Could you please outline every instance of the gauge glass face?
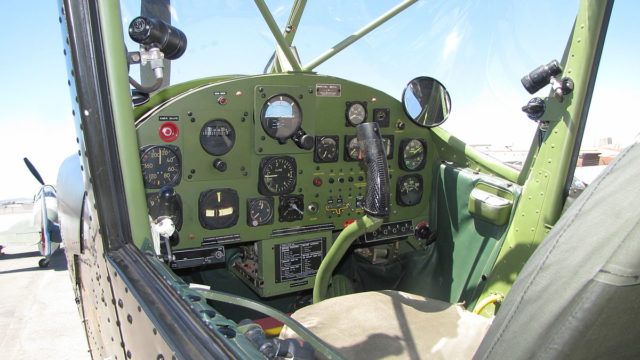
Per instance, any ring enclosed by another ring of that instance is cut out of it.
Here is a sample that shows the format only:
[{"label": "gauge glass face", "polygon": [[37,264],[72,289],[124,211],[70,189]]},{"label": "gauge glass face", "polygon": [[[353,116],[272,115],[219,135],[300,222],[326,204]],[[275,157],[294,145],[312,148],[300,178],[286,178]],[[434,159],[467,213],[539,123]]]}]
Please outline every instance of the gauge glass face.
[{"label": "gauge glass face", "polygon": [[348,105],[347,114],[347,120],[351,125],[355,126],[361,124],[366,118],[366,109],[364,104],[359,102],[353,102]]},{"label": "gauge glass face", "polygon": [[302,115],[301,110],[298,104],[291,96],[282,94],[269,98],[262,107],[261,118],[261,123],[264,130],[270,137],[279,140],[285,140],[289,138],[300,128],[302,121]]},{"label": "gauge glass face", "polygon": [[354,137],[348,140],[347,149],[347,160],[354,161],[360,160],[359,159],[359,149],[357,137]]},{"label": "gauge glass face", "polygon": [[304,199],[303,195],[288,195],[284,196],[281,196],[278,210],[280,222],[291,222],[295,221],[302,220],[304,216]]},{"label": "gauge glass face", "polygon": [[315,154],[314,160],[317,162],[334,162],[338,160],[338,136],[319,136],[321,137],[316,137]]},{"label": "gauge glass face", "polygon": [[296,173],[297,169],[295,159],[288,156],[275,156],[263,159],[260,168],[260,176],[259,191],[264,195],[278,195],[290,193],[295,189],[296,183]]},{"label": "gauge glass face", "polygon": [[254,227],[273,223],[273,217],[274,213],[273,204],[273,198],[255,198],[251,199],[248,199],[248,209],[247,224]]},{"label": "gauge glass face", "polygon": [[396,191],[397,195],[396,196],[398,204],[402,206],[412,206],[418,204],[421,200],[423,192],[423,181],[421,176],[417,174],[410,174],[408,175],[401,176],[398,180]]},{"label": "gauge glass face", "polygon": [[[161,214],[161,207],[159,203],[159,192],[155,192],[153,193],[149,193],[146,195],[149,214],[152,219],[157,219],[161,215],[167,215],[165,214]],[[176,193],[176,208],[169,209],[169,215],[175,226],[176,230],[180,230],[183,222],[182,217],[182,201],[180,195]]]},{"label": "gauge glass face", "polygon": [[382,143],[387,159],[392,159],[393,157],[393,148],[394,140],[393,135],[382,135]]},{"label": "gauge glass face", "polygon": [[424,167],[425,157],[425,150],[424,143],[417,139],[410,139],[409,141],[403,142],[401,158],[401,164],[403,168],[410,171],[414,171],[422,169]]},{"label": "gauge glass face", "polygon": [[178,148],[171,146],[155,146],[144,147],[141,151],[141,166],[145,188],[159,188],[165,186],[174,186],[179,184],[181,176],[181,166]]},{"label": "gauge glass face", "polygon": [[208,122],[203,126],[200,132],[200,142],[203,149],[208,153],[215,156],[223,155],[229,152],[235,144],[236,133],[233,127],[228,121],[221,119],[216,119]]},{"label": "gauge glass face", "polygon": [[207,190],[201,193],[199,199],[199,219],[202,226],[207,229],[218,229],[231,227],[236,224],[239,216],[238,211],[239,200],[237,192],[232,189],[225,188],[221,189],[213,189]]}]

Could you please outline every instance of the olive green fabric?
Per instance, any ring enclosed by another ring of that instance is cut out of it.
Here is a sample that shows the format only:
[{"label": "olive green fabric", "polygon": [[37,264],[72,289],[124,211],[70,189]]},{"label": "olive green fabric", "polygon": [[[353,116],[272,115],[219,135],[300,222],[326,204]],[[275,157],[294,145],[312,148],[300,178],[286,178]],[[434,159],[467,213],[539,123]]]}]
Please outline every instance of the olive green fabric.
[{"label": "olive green fabric", "polygon": [[437,171],[431,214],[431,224],[437,233],[437,239],[428,250],[427,267],[422,275],[424,289],[410,289],[410,293],[416,293],[451,303],[463,302],[470,306],[474,304],[484,287],[484,276],[490,273],[502,245],[508,224],[497,226],[481,218],[473,216],[469,211],[469,196],[476,187],[493,188],[509,194],[515,204],[520,194],[520,187],[505,180],[475,172],[467,168],[461,168],[447,164],[441,164]]},{"label": "olive green fabric", "polygon": [[524,267],[502,305],[490,329],[474,359],[640,359],[640,215],[638,204],[640,196],[640,147],[637,143],[619,155],[583,193],[561,218]]},{"label": "olive green fabric", "polygon": [[[359,293],[328,299],[296,311],[292,317],[335,348],[347,358],[367,360],[380,359],[464,359],[472,356],[490,324],[490,320],[463,310],[461,306],[396,291],[384,291]],[[285,327],[281,333],[280,338],[296,338],[296,333]]]}]

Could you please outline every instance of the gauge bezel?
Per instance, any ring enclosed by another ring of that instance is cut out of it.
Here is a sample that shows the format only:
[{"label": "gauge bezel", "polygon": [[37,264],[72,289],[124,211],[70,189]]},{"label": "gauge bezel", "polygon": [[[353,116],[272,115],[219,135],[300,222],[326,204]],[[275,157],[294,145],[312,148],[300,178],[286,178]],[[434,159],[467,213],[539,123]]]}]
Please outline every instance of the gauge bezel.
[{"label": "gauge bezel", "polygon": [[[417,138],[408,138],[404,139],[400,142],[399,153],[399,165],[402,170],[409,171],[419,171],[423,169],[426,163],[427,153],[427,146],[425,141],[421,139]],[[423,148],[423,157],[420,164],[415,168],[411,168],[406,165],[405,160],[405,154],[406,146],[413,140],[420,142]]]},{"label": "gauge bezel", "polygon": [[[339,157],[339,136],[331,135],[325,136],[316,136],[315,139],[314,162],[319,163],[324,163],[337,162]],[[329,156],[325,158],[320,154],[321,146],[320,146],[325,139],[332,139],[335,143],[335,151]]]},{"label": "gauge bezel", "polygon": [[[228,228],[236,225],[239,217],[239,198],[236,190],[229,188],[218,188],[214,189],[209,189],[200,193],[198,201],[198,215],[201,226],[206,229],[212,230]],[[233,214],[222,220],[218,219],[209,219],[206,215],[206,208],[203,206],[210,201],[210,197],[218,192],[223,193],[224,201],[228,201],[233,209]]]},{"label": "gauge bezel", "polygon": [[[176,200],[178,203],[179,211],[175,214],[171,214],[170,217],[172,217],[176,231],[180,231],[182,227],[183,223],[183,214],[182,207],[183,205],[181,196],[176,192]],[[152,214],[152,208],[157,212],[157,206],[152,206],[150,203],[151,198],[155,196],[157,198],[160,192],[152,192],[146,193],[146,199],[148,211],[149,215],[153,218],[157,218],[157,216],[153,216],[156,214]]]},{"label": "gauge bezel", "polygon": [[[219,156],[224,155],[231,151],[235,145],[236,135],[235,129],[231,123],[225,119],[220,118],[216,118],[208,121],[201,127],[199,134],[199,138],[200,144],[204,151],[209,154],[215,156]],[[226,135],[231,141],[231,145],[221,144],[225,147],[223,151],[217,151],[207,148],[203,142],[203,132],[204,128],[215,122],[223,123],[231,129],[231,135]]]},{"label": "gauge bezel", "polygon": [[[260,197],[258,198],[251,198],[247,199],[247,226],[254,227],[273,224],[275,216],[274,199],[273,197]],[[269,206],[271,214],[269,218],[265,220],[258,221],[254,224],[253,222],[252,211],[254,205],[260,202],[265,202]]]},{"label": "gauge bezel", "polygon": [[[282,94],[277,94],[270,97],[263,103],[260,114],[260,122],[263,130],[266,134],[272,138],[277,140],[282,143],[286,142],[286,140],[290,138],[301,128],[303,119],[303,114],[302,109],[299,103],[292,95],[281,93]],[[294,115],[293,119],[297,122],[290,131],[290,132],[284,135],[277,135],[277,129],[275,134],[267,125],[267,119],[265,115],[271,101],[279,97],[286,98],[293,108],[292,112]],[[295,115],[297,109],[298,116]]]},{"label": "gauge bezel", "polygon": [[[396,203],[401,206],[406,207],[418,205],[422,200],[424,193],[424,183],[422,175],[414,173],[408,174],[400,176],[397,181],[396,186]],[[408,178],[416,178],[420,185],[420,193],[418,198],[415,203],[410,203],[406,202],[402,195],[401,189],[403,184]]]},{"label": "gauge bezel", "polygon": [[[367,102],[365,101],[347,101],[345,104],[345,115],[346,125],[354,127],[358,125],[367,121],[368,115]],[[356,105],[361,105],[364,109],[364,116],[361,121],[357,122],[354,123],[351,119],[349,115],[350,115],[351,108]]]},{"label": "gauge bezel", "polygon": [[[304,210],[305,212],[304,203],[304,194],[291,194],[289,195],[284,195],[279,197],[278,212],[279,222],[290,222],[299,221],[304,219]],[[293,215],[287,215],[288,205],[290,200],[296,203],[296,207],[298,207],[301,212],[294,212]]]},{"label": "gauge bezel", "polygon": [[[295,158],[288,156],[270,156],[262,159],[260,163],[259,170],[258,191],[263,195],[270,196],[288,194],[294,191],[297,185],[297,164]],[[278,161],[276,160],[284,160],[292,164],[293,171],[293,177],[291,183],[282,190],[279,191],[275,191],[269,187],[265,181],[265,176],[264,172],[266,167],[272,162]]]},{"label": "gauge bezel", "polygon": [[356,138],[356,145],[357,143],[357,136],[355,135],[345,135],[344,140],[344,160],[348,162],[355,162],[360,160],[358,159],[354,159],[350,156],[349,151],[349,146],[352,140]]},{"label": "gauge bezel", "polygon": [[[164,186],[171,186],[173,187],[179,185],[181,181],[182,169],[182,161],[180,148],[176,146],[172,145],[145,145],[140,148],[140,163],[144,186],[145,189],[159,189]],[[158,185],[149,183],[145,175],[145,171],[143,161],[143,157],[150,151],[157,148],[165,148],[174,153],[177,158],[177,173],[169,182],[160,184]]]},{"label": "gauge bezel", "polygon": [[[384,128],[386,128],[390,126],[390,109],[388,108],[374,108],[373,111],[373,118],[376,123],[378,123],[379,127]],[[379,118],[380,114],[382,114],[382,118]]]}]

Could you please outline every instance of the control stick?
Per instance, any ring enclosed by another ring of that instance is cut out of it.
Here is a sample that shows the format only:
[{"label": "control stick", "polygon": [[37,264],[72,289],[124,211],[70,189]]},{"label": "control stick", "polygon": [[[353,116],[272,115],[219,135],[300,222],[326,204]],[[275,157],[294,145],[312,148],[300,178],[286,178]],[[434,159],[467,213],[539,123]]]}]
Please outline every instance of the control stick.
[{"label": "control stick", "polygon": [[339,235],[321,263],[316,276],[313,292],[313,302],[316,303],[326,298],[332,274],[338,264],[354,241],[363,234],[377,230],[383,224],[383,218],[389,214],[390,208],[390,193],[388,168],[379,128],[377,123],[362,123],[356,129],[361,158],[363,159],[366,173],[366,193],[363,208],[366,214],[361,218],[347,226]]}]

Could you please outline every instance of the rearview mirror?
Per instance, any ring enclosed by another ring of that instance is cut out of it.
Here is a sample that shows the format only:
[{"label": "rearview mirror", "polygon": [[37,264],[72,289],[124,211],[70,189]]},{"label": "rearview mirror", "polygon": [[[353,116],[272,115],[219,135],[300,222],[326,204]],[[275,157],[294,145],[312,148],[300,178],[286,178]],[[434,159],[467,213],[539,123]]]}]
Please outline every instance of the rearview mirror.
[{"label": "rearview mirror", "polygon": [[423,127],[433,127],[441,125],[447,119],[451,109],[451,100],[448,92],[442,83],[435,79],[430,77],[417,77],[409,82],[402,95],[402,102],[404,110],[407,116],[416,124]]}]

